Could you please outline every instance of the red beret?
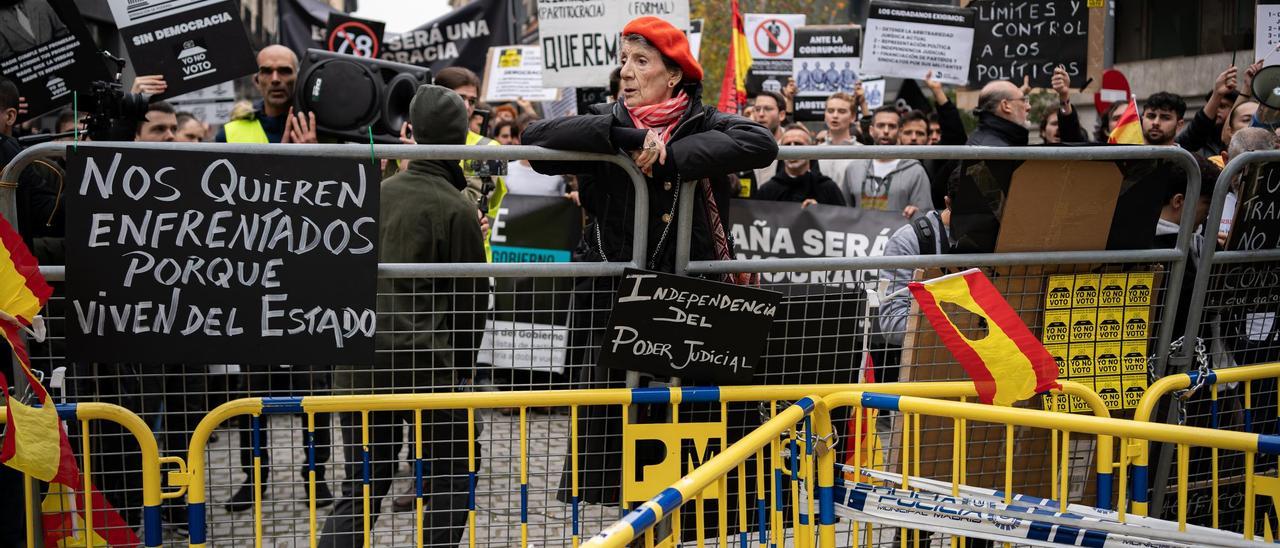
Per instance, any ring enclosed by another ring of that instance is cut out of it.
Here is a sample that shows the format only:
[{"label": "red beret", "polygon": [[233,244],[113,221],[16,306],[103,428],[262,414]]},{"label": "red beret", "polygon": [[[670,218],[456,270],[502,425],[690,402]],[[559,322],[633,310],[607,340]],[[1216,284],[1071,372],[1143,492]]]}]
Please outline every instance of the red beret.
[{"label": "red beret", "polygon": [[703,77],[703,70],[696,58],[692,54],[685,33],[669,23],[659,18],[651,16],[645,16],[633,20],[626,25],[622,31],[622,35],[635,34],[642,36],[659,50],[662,54],[676,62],[680,67],[685,77],[694,80],[701,81]]}]

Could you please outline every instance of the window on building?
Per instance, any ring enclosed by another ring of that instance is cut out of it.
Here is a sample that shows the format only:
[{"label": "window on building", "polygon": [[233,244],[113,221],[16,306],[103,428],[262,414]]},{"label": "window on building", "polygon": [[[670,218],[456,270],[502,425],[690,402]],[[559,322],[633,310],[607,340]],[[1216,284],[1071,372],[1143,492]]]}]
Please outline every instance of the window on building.
[{"label": "window on building", "polygon": [[1254,22],[1254,4],[1252,0],[1124,0],[1115,2],[1114,38],[1116,62],[1127,62],[1169,57],[1202,55],[1251,48]]}]

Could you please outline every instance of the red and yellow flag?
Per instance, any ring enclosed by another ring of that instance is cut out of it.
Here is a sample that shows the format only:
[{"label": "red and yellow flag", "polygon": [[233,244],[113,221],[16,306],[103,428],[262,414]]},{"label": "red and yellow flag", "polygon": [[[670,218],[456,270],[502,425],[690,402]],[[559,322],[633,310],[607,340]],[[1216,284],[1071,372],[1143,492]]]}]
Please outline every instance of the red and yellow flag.
[{"label": "red and yellow flag", "polygon": [[[0,462],[42,481],[66,487],[71,493],[83,485],[83,479],[55,406],[48,392],[32,372],[28,353],[20,331],[21,327],[30,327],[53,292],[39,272],[38,263],[18,234],[7,221],[0,218],[0,331],[10,346],[40,406],[29,406],[15,398],[7,398],[5,404],[7,423],[3,444],[0,448]],[[98,491],[90,485],[89,492],[94,510],[94,531],[89,535],[113,546],[132,546],[140,544],[133,531]],[[84,516],[84,497],[77,493],[74,515],[65,508],[54,516],[54,521],[64,521],[72,515]],[[46,545],[57,546],[69,533],[65,530],[59,531],[46,528]],[[7,379],[0,372],[0,386],[5,394],[9,393]]]},{"label": "red and yellow flag", "polygon": [[1130,100],[1117,124],[1110,133],[1108,141],[1111,144],[1145,144],[1139,113],[1135,98],[1131,93]]},{"label": "red and yellow flag", "polygon": [[[908,287],[919,304],[921,310],[944,344],[974,381],[980,400],[986,404],[1008,405],[1060,386],[1057,382],[1058,369],[1052,357],[1026,326],[1018,315],[979,269],[969,270],[923,282],[911,282]],[[973,340],[966,337],[941,307],[941,303],[949,303],[985,319],[988,333],[981,339]]]},{"label": "red and yellow flag", "polygon": [[731,38],[724,77],[722,81],[719,101],[717,106],[718,110],[728,113],[739,113],[741,109],[745,107],[747,102],[746,81],[747,74],[753,63],[749,50],[742,16],[740,12],[737,0],[731,0],[731,17],[732,21]]}]

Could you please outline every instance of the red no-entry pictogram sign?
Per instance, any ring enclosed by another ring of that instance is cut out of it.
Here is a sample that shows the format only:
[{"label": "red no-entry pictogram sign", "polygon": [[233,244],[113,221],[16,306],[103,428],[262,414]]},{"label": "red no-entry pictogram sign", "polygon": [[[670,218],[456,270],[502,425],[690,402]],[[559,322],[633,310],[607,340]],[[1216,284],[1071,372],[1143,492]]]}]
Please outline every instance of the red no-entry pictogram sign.
[{"label": "red no-entry pictogram sign", "polygon": [[790,49],[793,43],[794,33],[790,25],[781,19],[774,18],[764,20],[756,27],[753,37],[757,50],[767,57],[779,57],[785,55]]}]

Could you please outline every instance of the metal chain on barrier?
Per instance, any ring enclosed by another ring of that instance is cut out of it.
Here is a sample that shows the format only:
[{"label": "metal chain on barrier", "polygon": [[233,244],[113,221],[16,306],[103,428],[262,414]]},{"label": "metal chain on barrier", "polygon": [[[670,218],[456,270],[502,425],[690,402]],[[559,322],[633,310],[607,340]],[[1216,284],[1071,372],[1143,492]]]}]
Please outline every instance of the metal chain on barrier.
[{"label": "metal chain on barrier", "polygon": [[[1171,392],[1178,405],[1177,425],[1184,425],[1187,417],[1186,407],[1189,400],[1207,383],[1211,370],[1210,361],[1208,357],[1204,340],[1197,336],[1194,350],[1197,367],[1197,373],[1194,384],[1188,388]],[[1170,355],[1177,355],[1184,345],[1184,336],[1170,343]],[[1148,383],[1152,383],[1159,379],[1150,378]],[[1149,376],[1154,373],[1149,370]]]}]

